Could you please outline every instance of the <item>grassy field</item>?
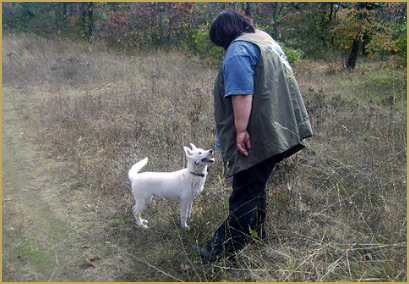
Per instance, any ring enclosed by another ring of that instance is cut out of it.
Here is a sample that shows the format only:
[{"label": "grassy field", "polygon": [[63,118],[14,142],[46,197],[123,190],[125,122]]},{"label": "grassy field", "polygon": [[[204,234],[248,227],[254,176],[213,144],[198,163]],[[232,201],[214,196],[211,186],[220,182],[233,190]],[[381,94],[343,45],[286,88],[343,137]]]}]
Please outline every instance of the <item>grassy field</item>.
[{"label": "grassy field", "polygon": [[[205,149],[214,147],[214,131],[212,85],[217,69],[183,53],[158,51],[124,54],[104,51],[96,47],[73,42],[51,41],[25,36],[3,35],[3,97],[6,93],[25,130],[24,134],[49,164],[48,176],[62,185],[53,192],[47,189],[55,208],[59,208],[70,231],[78,235],[77,242],[65,247],[62,240],[53,240],[68,256],[75,255],[77,249],[86,243],[92,247],[97,258],[93,259],[95,265],[85,265],[80,251],[71,266],[80,270],[80,279],[90,281],[407,281],[407,153],[406,70],[394,69],[386,62],[360,61],[354,71],[348,72],[335,62],[315,62],[304,60],[293,65],[312,122],[314,137],[308,140],[307,149],[277,165],[268,183],[267,244],[250,244],[232,261],[224,260],[205,264],[191,249],[192,244],[204,245],[227,215],[231,181],[223,178],[220,153],[216,153],[217,162],[210,167],[204,193],[194,202],[189,232],[179,227],[179,203],[155,199],[144,215],[150,222],[150,230],[136,229],[131,209],[134,203],[126,173],[132,164],[145,157],[149,157],[148,171],[174,171],[184,166],[183,146],[192,143]],[[25,281],[33,278],[22,278],[21,265],[22,243],[15,242],[9,234],[3,236],[3,276],[4,281]],[[34,258],[34,250],[25,250],[24,256]],[[38,274],[43,272],[33,263],[30,269]],[[3,231],[7,213],[3,208]],[[10,167],[3,160],[3,168]]]}]

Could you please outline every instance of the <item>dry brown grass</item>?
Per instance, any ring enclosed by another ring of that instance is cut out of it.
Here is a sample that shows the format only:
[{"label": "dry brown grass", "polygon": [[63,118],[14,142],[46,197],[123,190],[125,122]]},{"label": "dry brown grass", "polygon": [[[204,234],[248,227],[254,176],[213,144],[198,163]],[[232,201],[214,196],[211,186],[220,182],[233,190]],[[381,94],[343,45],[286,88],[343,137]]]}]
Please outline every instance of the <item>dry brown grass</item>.
[{"label": "dry brown grass", "polygon": [[178,53],[162,52],[123,54],[109,54],[81,44],[49,41],[27,37],[3,36],[3,85],[17,89],[26,96],[19,110],[21,116],[35,131],[31,134],[49,158],[66,161],[67,168],[60,172],[60,178],[71,181],[70,190],[92,193],[99,203],[98,220],[92,221],[99,234],[95,239],[109,239],[129,253],[115,256],[115,261],[103,263],[117,281],[395,281],[406,281],[406,70],[380,69],[377,62],[361,62],[357,70],[351,73],[344,71],[333,63],[301,61],[294,68],[310,114],[315,135],[308,143],[308,149],[278,165],[268,184],[268,245],[251,244],[237,256],[236,262],[223,261],[205,265],[190,249],[191,245],[205,243],[226,215],[231,181],[223,179],[220,162],[211,167],[204,194],[195,201],[190,232],[182,231],[178,225],[178,203],[156,199],[145,213],[151,221],[151,230],[135,229],[131,209],[133,201],[129,191],[127,171],[134,162],[146,156],[150,158],[148,169],[156,171],[173,171],[185,165],[181,147],[191,142],[205,149],[214,145],[214,128],[212,90],[213,79],[217,71]]}]

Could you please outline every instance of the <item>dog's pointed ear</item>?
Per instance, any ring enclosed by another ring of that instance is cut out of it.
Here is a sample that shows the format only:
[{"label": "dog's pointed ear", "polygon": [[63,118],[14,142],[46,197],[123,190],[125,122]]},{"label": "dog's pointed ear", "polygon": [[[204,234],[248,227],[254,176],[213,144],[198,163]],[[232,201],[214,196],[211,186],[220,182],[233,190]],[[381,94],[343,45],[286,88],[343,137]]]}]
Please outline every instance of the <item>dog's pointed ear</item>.
[{"label": "dog's pointed ear", "polygon": [[193,153],[192,150],[185,146],[184,145],[184,150],[187,157],[191,157]]},{"label": "dog's pointed ear", "polygon": [[195,145],[191,143],[190,143],[192,150],[196,150],[197,149]]}]

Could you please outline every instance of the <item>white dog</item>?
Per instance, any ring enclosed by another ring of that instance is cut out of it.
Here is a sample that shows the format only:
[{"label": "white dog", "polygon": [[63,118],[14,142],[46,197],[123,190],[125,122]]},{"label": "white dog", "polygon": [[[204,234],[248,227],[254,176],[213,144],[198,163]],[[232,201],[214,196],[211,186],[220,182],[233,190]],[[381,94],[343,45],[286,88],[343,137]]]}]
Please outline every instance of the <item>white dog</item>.
[{"label": "white dog", "polygon": [[181,226],[185,229],[190,229],[186,222],[190,217],[193,200],[202,192],[207,174],[207,166],[215,161],[210,157],[214,152],[211,150],[205,150],[197,148],[191,143],[192,150],[185,146],[184,149],[187,159],[187,168],[173,172],[165,172],[159,173],[151,172],[137,173],[148,163],[148,157],[142,160],[133,165],[129,171],[128,176],[131,182],[132,192],[136,203],[133,209],[134,216],[136,220],[137,225],[147,229],[147,221],[141,218],[141,213],[145,210],[152,200],[153,196],[174,200],[181,200],[180,210],[181,222]]}]

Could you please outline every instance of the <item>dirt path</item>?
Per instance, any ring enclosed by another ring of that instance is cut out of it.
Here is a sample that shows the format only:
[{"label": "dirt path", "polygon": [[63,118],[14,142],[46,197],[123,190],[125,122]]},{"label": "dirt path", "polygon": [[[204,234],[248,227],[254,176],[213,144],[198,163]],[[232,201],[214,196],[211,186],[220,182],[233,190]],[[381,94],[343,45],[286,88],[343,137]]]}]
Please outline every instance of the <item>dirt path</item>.
[{"label": "dirt path", "polygon": [[[93,226],[92,220],[97,207],[89,198],[79,191],[75,192],[57,174],[56,168],[66,166],[63,162],[59,163],[49,158],[42,152],[37,150],[36,146],[30,138],[30,132],[35,131],[24,126],[24,109],[25,100],[24,95],[12,89],[3,88],[2,101],[2,250],[2,281],[115,281],[111,267],[113,262],[108,264],[103,258],[112,257],[115,245],[107,240],[101,239],[97,240],[88,233],[98,234],[99,226]],[[90,230],[90,227],[97,227],[97,230]],[[83,260],[92,262],[85,264]]]}]

